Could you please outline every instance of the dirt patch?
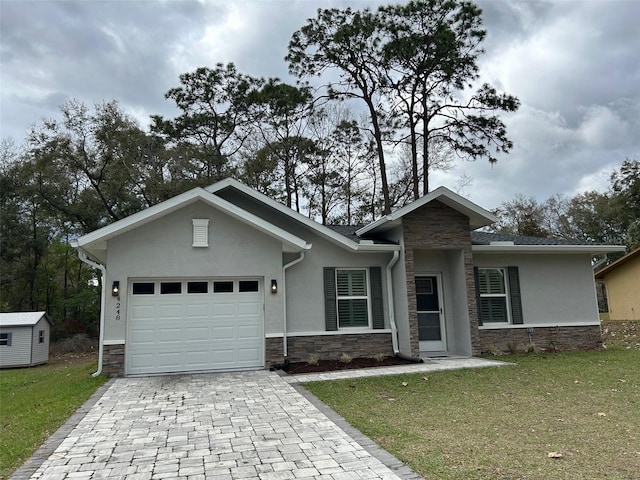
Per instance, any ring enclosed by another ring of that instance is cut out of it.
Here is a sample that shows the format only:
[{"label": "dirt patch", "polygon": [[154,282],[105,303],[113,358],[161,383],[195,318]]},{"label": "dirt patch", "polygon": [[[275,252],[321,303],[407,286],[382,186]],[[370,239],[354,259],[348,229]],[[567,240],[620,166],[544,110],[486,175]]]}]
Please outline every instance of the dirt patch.
[{"label": "dirt patch", "polygon": [[413,364],[413,362],[396,357],[385,357],[384,359],[378,360],[374,358],[353,358],[350,362],[346,363],[339,360],[320,360],[316,363],[311,364],[307,362],[296,362],[290,363],[282,370],[289,374],[297,374],[316,373],[345,370],[389,366]]},{"label": "dirt patch", "polygon": [[604,345],[608,347],[620,347],[630,349],[640,349],[640,321],[602,321],[602,333]]},{"label": "dirt patch", "polygon": [[97,361],[98,355],[97,341],[84,334],[78,334],[78,335],[55,342],[50,345],[50,349],[49,364],[53,364],[74,365],[88,363],[92,361]]}]

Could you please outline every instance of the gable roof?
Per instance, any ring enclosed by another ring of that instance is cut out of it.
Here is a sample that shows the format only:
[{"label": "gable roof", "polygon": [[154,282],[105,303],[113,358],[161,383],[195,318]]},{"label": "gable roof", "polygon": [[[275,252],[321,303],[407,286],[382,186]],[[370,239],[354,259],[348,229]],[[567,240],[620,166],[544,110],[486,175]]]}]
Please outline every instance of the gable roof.
[{"label": "gable roof", "polygon": [[275,210],[281,214],[303,225],[312,231],[333,243],[345,248],[355,251],[365,252],[399,250],[399,245],[388,242],[374,242],[367,239],[363,239],[350,235],[343,235],[332,228],[321,224],[309,218],[271,198],[255,190],[232,178],[228,178],[206,187],[206,191],[216,194],[226,189],[230,188],[234,189],[263,204]]},{"label": "gable roof", "polygon": [[630,261],[635,258],[640,256],[640,247],[615,261],[595,273],[595,278],[600,280],[604,278],[607,274]]},{"label": "gable roof", "polygon": [[52,323],[45,311],[38,312],[14,312],[0,313],[0,327],[11,327],[34,326],[44,317],[50,325]]},{"label": "gable roof", "polygon": [[383,217],[376,221],[357,230],[356,233],[359,236],[369,233],[386,231],[400,224],[401,218],[411,212],[423,206],[436,200],[463,214],[469,218],[470,228],[472,230],[489,225],[497,221],[497,219],[492,213],[459,195],[444,187],[439,187],[417,200]]},{"label": "gable roof", "polygon": [[301,251],[311,247],[306,241],[260,218],[201,188],[195,188],[111,224],[81,237],[77,239],[76,245],[100,259],[97,252],[106,250],[106,241],[127,232],[198,201],[202,201],[238,220],[253,227],[262,232],[282,242],[286,251]]}]

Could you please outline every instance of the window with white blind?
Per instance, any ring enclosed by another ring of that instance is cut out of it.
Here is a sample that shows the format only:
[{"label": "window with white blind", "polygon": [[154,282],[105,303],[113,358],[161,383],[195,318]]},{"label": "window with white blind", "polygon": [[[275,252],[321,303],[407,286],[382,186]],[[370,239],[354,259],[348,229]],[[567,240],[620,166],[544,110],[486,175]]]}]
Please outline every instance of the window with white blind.
[{"label": "window with white blind", "polygon": [[483,323],[510,323],[507,276],[505,268],[478,268],[477,271],[478,278],[477,278],[480,302],[480,312]]},{"label": "window with white blind", "polygon": [[208,233],[209,219],[192,219],[193,225],[193,247],[208,247]]},{"label": "window with white blind", "polygon": [[358,327],[369,327],[369,291],[367,279],[367,269],[340,269],[336,271],[336,290],[338,324],[339,328]]}]

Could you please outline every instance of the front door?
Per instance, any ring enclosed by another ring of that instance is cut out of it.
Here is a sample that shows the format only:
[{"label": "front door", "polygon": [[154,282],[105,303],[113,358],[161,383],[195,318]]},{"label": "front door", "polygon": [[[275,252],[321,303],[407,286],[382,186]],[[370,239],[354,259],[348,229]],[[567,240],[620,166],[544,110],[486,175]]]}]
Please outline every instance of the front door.
[{"label": "front door", "polygon": [[419,345],[420,351],[429,352],[437,352],[446,351],[446,340],[444,318],[442,304],[440,274],[434,274],[432,275],[420,275],[415,277],[419,339]]}]

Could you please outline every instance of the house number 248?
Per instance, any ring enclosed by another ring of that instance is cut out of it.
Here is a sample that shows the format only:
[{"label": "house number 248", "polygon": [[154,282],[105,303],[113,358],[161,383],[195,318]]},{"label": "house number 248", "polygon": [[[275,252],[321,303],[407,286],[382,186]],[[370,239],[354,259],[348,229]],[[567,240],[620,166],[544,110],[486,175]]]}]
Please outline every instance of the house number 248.
[{"label": "house number 248", "polygon": [[115,319],[117,321],[119,321],[121,318],[120,311],[121,307],[121,303],[119,302],[117,302],[116,305],[116,309],[115,314],[116,312]]}]

